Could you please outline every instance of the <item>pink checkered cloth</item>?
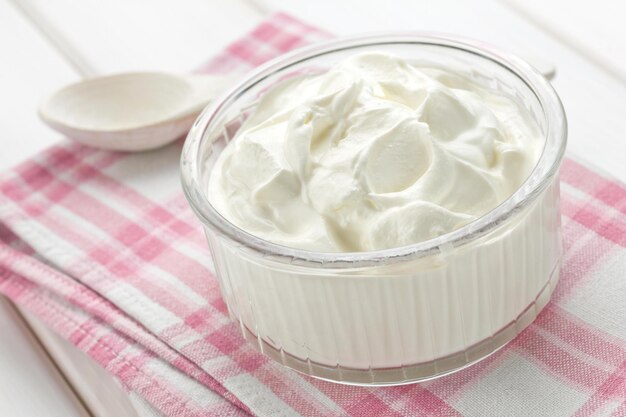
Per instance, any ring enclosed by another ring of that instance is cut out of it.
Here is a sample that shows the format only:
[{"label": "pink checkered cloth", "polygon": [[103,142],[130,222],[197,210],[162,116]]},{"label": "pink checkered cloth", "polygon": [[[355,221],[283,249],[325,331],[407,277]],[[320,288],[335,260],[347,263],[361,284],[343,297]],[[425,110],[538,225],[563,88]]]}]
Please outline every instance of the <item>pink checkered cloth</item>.
[{"label": "pink checkered cloth", "polygon": [[[242,339],[238,328],[227,317],[201,227],[187,205],[180,188],[178,170],[180,143],[150,153],[128,154],[100,151],[65,141],[4,174],[0,181],[0,292],[32,312],[117,377],[125,389],[142,397],[157,411],[168,416],[268,415],[460,415],[493,416],[626,415],[626,187],[569,158],[565,162],[561,173],[565,248],[562,277],[552,300],[536,321],[508,346],[471,368],[431,382],[391,388],[361,388],[338,385],[309,378],[270,362]],[[246,70],[292,48],[328,36],[284,14],[277,14],[207,64],[204,71]]]}]

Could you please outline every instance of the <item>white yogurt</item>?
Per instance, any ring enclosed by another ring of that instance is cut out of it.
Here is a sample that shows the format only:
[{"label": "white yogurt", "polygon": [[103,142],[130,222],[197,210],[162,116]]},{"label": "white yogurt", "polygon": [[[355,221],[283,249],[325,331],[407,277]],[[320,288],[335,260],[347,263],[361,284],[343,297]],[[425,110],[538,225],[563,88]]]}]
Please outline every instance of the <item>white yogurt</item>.
[{"label": "white yogurt", "polygon": [[354,55],[323,74],[301,77],[280,83],[263,95],[254,113],[239,130],[232,142],[220,156],[214,169],[209,187],[209,200],[225,218],[249,233],[278,244],[303,249],[328,252],[357,252],[400,247],[436,237],[463,226],[488,212],[512,194],[528,176],[537,161],[541,143],[537,129],[517,102],[494,91],[488,91],[466,78],[439,69],[418,68],[395,56],[379,53]]}]

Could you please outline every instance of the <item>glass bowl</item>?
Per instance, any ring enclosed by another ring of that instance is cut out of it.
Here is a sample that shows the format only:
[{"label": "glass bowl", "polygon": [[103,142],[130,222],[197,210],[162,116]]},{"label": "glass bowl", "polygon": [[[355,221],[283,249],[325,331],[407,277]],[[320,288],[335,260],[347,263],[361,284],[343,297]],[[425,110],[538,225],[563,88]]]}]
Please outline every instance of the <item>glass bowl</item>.
[{"label": "glass bowl", "polygon": [[[298,50],[279,57],[257,69],[241,83],[203,111],[189,133],[182,153],[181,168],[183,187],[189,203],[203,224],[223,296],[232,319],[239,323],[243,336],[264,354],[282,364],[313,377],[342,383],[366,385],[390,385],[426,380],[461,369],[491,354],[519,334],[547,303],[559,276],[562,253],[558,172],[566,144],[567,129],[563,107],[551,84],[524,61],[483,44],[442,35],[402,33],[336,40]],[[478,220],[440,237],[395,249],[349,253],[327,253],[307,251],[278,245],[251,235],[223,218],[207,200],[208,181],[217,158],[257,103],[260,95],[279,80],[306,73],[319,73],[348,56],[365,51],[388,51],[412,62],[451,69],[492,90],[497,90],[519,101],[536,122],[546,144],[533,173],[511,197]]]}]

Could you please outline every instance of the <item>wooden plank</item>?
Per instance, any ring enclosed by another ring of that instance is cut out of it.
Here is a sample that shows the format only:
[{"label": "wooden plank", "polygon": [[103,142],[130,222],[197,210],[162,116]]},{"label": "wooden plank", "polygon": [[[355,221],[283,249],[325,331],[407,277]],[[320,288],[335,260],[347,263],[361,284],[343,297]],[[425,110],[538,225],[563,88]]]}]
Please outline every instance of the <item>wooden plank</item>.
[{"label": "wooden plank", "polygon": [[32,416],[85,417],[90,415],[83,405],[64,379],[62,375],[17,312],[6,298],[0,295],[0,332],[2,339],[0,346],[0,416]]},{"label": "wooden plank", "polygon": [[45,17],[46,22],[80,54],[82,60],[101,73],[147,70],[186,72],[201,64],[213,54],[257,24],[261,18],[258,11],[240,1],[183,0],[173,3],[167,0],[137,0],[130,2],[119,1],[107,2],[91,0],[77,2],[72,0],[58,0],[51,2],[44,0],[18,0],[25,8],[33,10]]},{"label": "wooden plank", "polygon": [[583,1],[553,0],[549,1],[533,0],[503,0],[509,5],[543,30],[551,34],[616,76],[621,82],[626,82],[626,27],[623,22],[626,15],[626,2],[609,0]]},{"label": "wooden plank", "polygon": [[113,377],[90,358],[66,340],[59,336],[38,319],[26,310],[20,310],[20,312],[67,380],[94,417],[140,417],[128,395],[118,384]]},{"label": "wooden plank", "polygon": [[0,152],[0,170],[4,170],[59,140],[61,136],[51,131],[37,118],[37,109],[40,102],[47,93],[78,78],[73,70],[8,1],[0,0],[0,48],[3,65],[0,75],[0,90],[2,94],[0,101],[0,114],[2,118],[2,152]]}]

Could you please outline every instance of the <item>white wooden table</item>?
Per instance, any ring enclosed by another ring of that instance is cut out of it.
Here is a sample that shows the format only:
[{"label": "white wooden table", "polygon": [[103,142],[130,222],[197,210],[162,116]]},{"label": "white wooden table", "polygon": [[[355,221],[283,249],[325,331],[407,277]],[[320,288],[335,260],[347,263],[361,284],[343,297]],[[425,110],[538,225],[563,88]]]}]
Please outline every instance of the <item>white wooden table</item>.
[{"label": "white wooden table", "polygon": [[[482,39],[525,56],[532,56],[555,63],[558,75],[553,83],[562,97],[569,119],[569,150],[607,172],[626,182],[626,24],[626,3],[607,0],[576,2],[565,0],[488,0],[477,2],[458,0],[421,1],[359,0],[295,0],[288,3],[275,0],[183,0],[176,2],[161,0],[113,0],[106,2],[91,0],[0,0],[0,145],[0,169],[6,169],[60,139],[58,135],[44,127],[36,117],[37,104],[45,94],[66,83],[94,74],[133,70],[159,70],[183,72],[193,68],[261,21],[271,11],[281,9],[336,34],[389,30],[422,30],[448,32]],[[110,377],[81,353],[51,332],[26,312],[20,311],[0,296],[0,416],[147,416],[155,414],[139,399],[125,395]]]}]

